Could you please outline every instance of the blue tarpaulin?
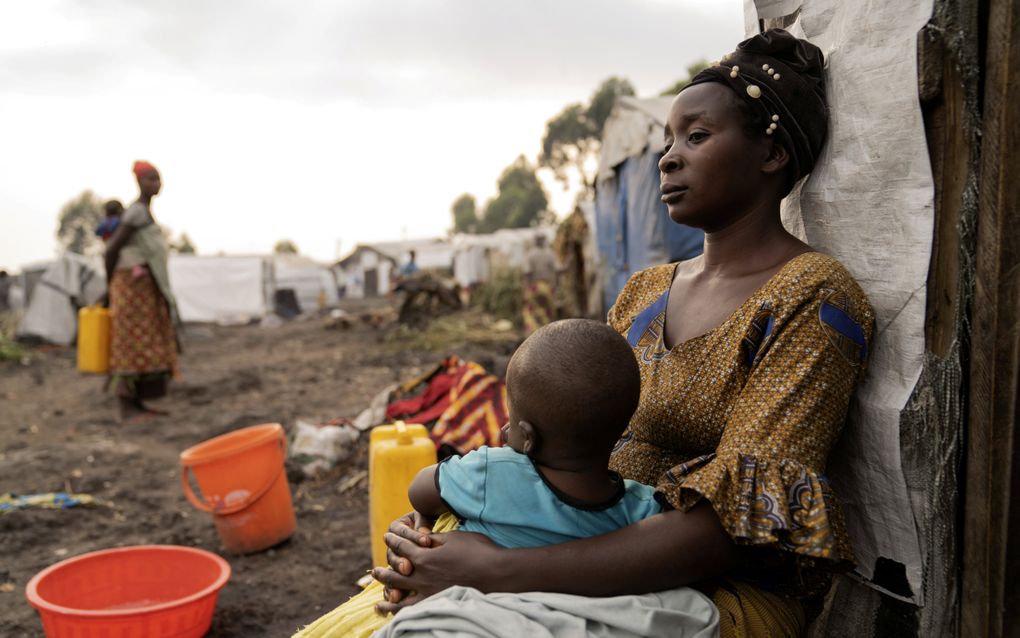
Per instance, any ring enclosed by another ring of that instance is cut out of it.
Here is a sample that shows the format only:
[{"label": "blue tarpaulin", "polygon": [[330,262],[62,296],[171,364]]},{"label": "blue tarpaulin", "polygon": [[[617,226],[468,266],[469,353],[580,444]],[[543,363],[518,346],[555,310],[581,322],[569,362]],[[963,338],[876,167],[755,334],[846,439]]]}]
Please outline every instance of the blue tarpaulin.
[{"label": "blue tarpaulin", "polygon": [[615,167],[613,177],[599,180],[596,190],[595,207],[597,243],[603,270],[603,312],[607,312],[631,274],[651,266],[688,259],[701,254],[703,245],[703,232],[674,222],[669,218],[665,204],[660,200],[658,163],[661,153],[649,143],[640,154],[630,157]]}]

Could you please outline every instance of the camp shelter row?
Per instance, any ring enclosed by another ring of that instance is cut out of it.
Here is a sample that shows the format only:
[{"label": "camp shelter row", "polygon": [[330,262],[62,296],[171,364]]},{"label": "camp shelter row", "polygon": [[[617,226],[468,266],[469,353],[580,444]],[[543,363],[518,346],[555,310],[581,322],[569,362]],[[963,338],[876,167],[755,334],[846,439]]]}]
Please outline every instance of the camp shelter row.
[{"label": "camp shelter row", "polygon": [[[336,305],[341,297],[357,299],[389,293],[398,268],[407,262],[410,251],[414,250],[419,268],[441,272],[468,288],[484,282],[501,269],[520,269],[538,234],[554,240],[556,227],[505,229],[484,235],[458,234],[451,237],[361,244],[339,262],[328,266],[298,255],[171,255],[169,265],[171,282],[183,321],[233,323],[256,320],[273,312],[291,290],[298,310],[307,311]],[[621,96],[605,126],[594,201],[580,204],[588,233],[583,244],[589,315],[602,316],[631,274],[649,266],[690,257],[701,251],[702,233],[671,223],[659,193],[658,163],[662,132],[669,105],[668,98],[639,99]],[[76,332],[75,309],[94,302],[105,292],[105,278],[101,261],[66,253],[57,260],[27,267],[18,278],[26,312],[17,333],[57,343],[72,343]]]},{"label": "camp shelter row", "polygon": [[336,264],[336,270],[345,298],[371,297],[386,293],[391,289],[397,270],[408,263],[411,251],[415,252],[415,263],[420,269],[438,272],[452,278],[461,286],[467,288],[484,282],[501,269],[519,269],[523,267],[528,250],[534,245],[536,237],[540,235],[551,241],[555,233],[555,226],[503,229],[490,234],[457,234],[449,238],[433,238],[360,244]]},{"label": "camp shelter row", "polygon": [[[586,285],[590,292],[589,314],[603,316],[631,274],[650,266],[689,258],[701,253],[703,238],[701,231],[673,223],[661,199],[658,167],[665,124],[671,98],[643,99],[623,96],[618,99],[604,129],[594,200],[579,204],[589,235],[583,243]],[[354,298],[375,296],[389,290],[395,270],[407,262],[410,250],[415,250],[417,265],[421,268],[447,271],[461,286],[469,287],[487,280],[499,268],[520,268],[536,235],[543,234],[551,242],[557,233],[554,227],[497,230],[490,234],[458,234],[448,239],[439,238],[359,245],[337,264],[345,295]]]},{"label": "camp shelter row", "polygon": [[[283,303],[288,313],[306,312],[338,304],[339,292],[336,276],[331,268],[299,255],[233,255],[203,256],[174,254],[169,257],[169,274],[181,319],[186,322],[245,323],[281,310],[278,306]],[[55,260],[26,267],[18,278],[23,316],[17,328],[17,336],[66,345],[74,342],[77,330],[76,319],[77,309],[97,302],[106,291],[105,273],[101,258],[66,253]]]}]

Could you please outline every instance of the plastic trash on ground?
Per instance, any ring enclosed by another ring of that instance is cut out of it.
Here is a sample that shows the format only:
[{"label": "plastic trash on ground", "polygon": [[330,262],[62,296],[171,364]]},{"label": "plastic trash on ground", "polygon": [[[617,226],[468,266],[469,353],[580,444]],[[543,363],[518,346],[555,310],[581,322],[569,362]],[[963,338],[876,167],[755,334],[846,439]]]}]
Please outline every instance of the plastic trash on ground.
[{"label": "plastic trash on ground", "polygon": [[290,447],[290,457],[298,462],[304,474],[309,477],[332,468],[350,455],[355,448],[360,434],[358,429],[346,423],[337,424],[331,423],[317,424],[304,420],[298,420],[295,425],[293,442]]}]

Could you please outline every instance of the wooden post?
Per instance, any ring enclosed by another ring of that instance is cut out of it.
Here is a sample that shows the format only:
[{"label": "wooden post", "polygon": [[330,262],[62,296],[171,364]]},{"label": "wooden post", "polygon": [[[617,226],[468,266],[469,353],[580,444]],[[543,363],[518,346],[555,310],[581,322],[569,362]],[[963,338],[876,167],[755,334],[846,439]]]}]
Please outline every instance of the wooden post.
[{"label": "wooden post", "polygon": [[977,151],[973,143],[974,138],[965,126],[968,92],[970,88],[964,83],[958,60],[947,52],[941,30],[930,25],[919,32],[918,47],[919,97],[924,118],[934,185],[935,226],[927,285],[925,340],[928,351],[943,359],[956,339],[956,323],[959,300],[961,235],[959,230],[964,194],[971,168],[971,154]]},{"label": "wooden post", "polygon": [[1020,169],[1020,118],[1016,117],[1020,88],[1017,78],[1020,73],[1020,8],[1018,0],[988,0],[982,127],[981,162],[974,299],[972,313],[970,403],[967,441],[961,617],[960,636],[1020,636],[1020,592],[1015,579],[1020,571],[1020,462],[1017,456],[1017,404],[1020,375],[1020,190],[1017,186]]}]

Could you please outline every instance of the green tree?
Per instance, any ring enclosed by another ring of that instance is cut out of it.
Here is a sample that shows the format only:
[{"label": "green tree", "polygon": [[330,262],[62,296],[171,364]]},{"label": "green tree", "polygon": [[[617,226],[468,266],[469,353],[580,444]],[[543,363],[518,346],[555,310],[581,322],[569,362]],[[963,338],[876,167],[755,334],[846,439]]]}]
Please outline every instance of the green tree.
[{"label": "green tree", "polygon": [[586,117],[591,124],[596,134],[600,138],[606,121],[611,113],[617,99],[620,95],[635,96],[635,90],[629,80],[615,77],[610,77],[601,84],[592,95],[586,113]]},{"label": "green tree", "polygon": [[186,233],[182,233],[178,241],[171,246],[173,250],[180,254],[196,254],[197,250],[190,238]]},{"label": "green tree", "polygon": [[89,190],[85,190],[81,194],[64,205],[59,214],[59,224],[57,232],[58,243],[64,251],[86,255],[100,254],[103,249],[103,244],[101,239],[95,235],[95,229],[104,217],[104,213],[101,199]]},{"label": "green tree", "polygon": [[704,59],[699,59],[687,67],[687,76],[678,80],[672,85],[661,92],[660,95],[665,96],[674,96],[680,92],[696,75],[709,66],[709,62]]},{"label": "green tree", "polygon": [[540,167],[551,169],[556,178],[568,187],[568,168],[576,168],[586,190],[593,190],[595,177],[591,164],[598,152],[604,126],[618,97],[622,95],[632,96],[636,93],[631,83],[625,78],[610,77],[602,82],[589,99],[588,104],[576,103],[567,106],[547,123],[538,163]]},{"label": "green tree", "polygon": [[277,241],[273,248],[273,252],[277,254],[298,254],[298,249],[295,243],[287,238]]},{"label": "green tree", "polygon": [[477,212],[476,200],[471,194],[464,193],[454,201],[451,210],[453,218],[453,233],[473,233],[478,232],[480,224]]},{"label": "green tree", "polygon": [[487,202],[480,226],[483,232],[490,232],[503,228],[520,228],[534,225],[540,221],[548,203],[548,199],[532,165],[522,154],[503,171],[498,181],[498,194]]}]

